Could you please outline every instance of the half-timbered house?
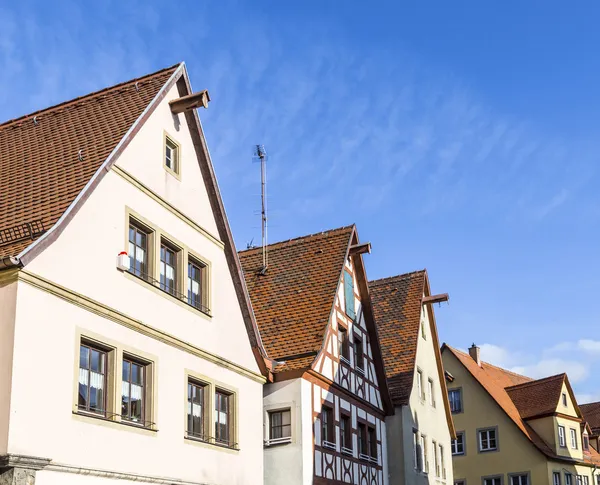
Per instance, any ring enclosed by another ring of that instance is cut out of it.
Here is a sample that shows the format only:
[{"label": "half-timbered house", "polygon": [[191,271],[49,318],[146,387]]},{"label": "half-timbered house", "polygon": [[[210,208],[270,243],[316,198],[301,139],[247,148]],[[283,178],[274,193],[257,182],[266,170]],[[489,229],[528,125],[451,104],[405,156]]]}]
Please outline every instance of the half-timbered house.
[{"label": "half-timbered house", "polygon": [[362,255],[370,250],[370,244],[360,244],[355,225],[273,244],[267,247],[268,265],[264,264],[262,247],[241,251],[240,257],[254,312],[265,348],[272,365],[270,382],[264,387],[265,484],[338,484],[383,485],[388,483],[385,416],[392,410],[373,316],[368,296],[368,287]]}]

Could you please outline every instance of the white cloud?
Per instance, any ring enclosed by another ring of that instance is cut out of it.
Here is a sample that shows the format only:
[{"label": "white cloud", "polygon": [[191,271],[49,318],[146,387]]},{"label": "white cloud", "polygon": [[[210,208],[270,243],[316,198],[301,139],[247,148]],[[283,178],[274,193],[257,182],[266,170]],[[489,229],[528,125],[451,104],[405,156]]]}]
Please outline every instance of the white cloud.
[{"label": "white cloud", "polygon": [[518,355],[513,352],[509,352],[506,348],[492,344],[485,343],[485,344],[480,345],[480,352],[481,360],[485,361],[502,368],[510,368],[518,364],[520,360]]},{"label": "white cloud", "polygon": [[576,396],[578,404],[582,404],[600,401],[600,392],[592,393],[582,393],[576,392]]},{"label": "white cloud", "polygon": [[600,355],[600,341],[596,341],[588,339],[583,339],[578,341],[578,347],[583,350],[592,353],[599,353]]},{"label": "white cloud", "polygon": [[589,376],[589,367],[583,363],[571,360],[557,359],[545,359],[531,365],[514,366],[513,371],[533,378],[541,378],[563,373],[567,374],[570,382],[573,384],[584,381]]}]

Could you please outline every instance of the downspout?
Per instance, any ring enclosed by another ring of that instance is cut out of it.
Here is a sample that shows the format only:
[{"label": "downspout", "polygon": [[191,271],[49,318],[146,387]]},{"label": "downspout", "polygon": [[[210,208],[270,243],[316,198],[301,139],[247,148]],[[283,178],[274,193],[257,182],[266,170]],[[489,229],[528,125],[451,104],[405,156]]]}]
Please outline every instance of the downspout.
[{"label": "downspout", "polygon": [[0,258],[0,270],[16,268],[19,268],[23,266],[22,262],[21,262],[20,258],[11,256],[6,256],[8,257]]}]

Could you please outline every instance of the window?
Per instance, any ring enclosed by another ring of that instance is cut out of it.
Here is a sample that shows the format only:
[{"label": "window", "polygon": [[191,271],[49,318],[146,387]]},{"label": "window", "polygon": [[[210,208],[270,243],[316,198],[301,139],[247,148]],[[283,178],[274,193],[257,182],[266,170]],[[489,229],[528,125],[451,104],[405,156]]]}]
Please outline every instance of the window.
[{"label": "window", "polygon": [[352,318],[355,318],[355,308],[354,285],[353,278],[351,274],[346,270],[344,272],[344,281],[345,303],[345,310],[347,315]]},{"label": "window", "polygon": [[348,333],[346,329],[339,325],[338,330],[338,339],[339,353],[340,357],[349,362],[349,346]]},{"label": "window", "polygon": [[188,436],[205,439],[205,408],[206,386],[195,381],[188,380],[188,413],[187,428]]},{"label": "window", "polygon": [[566,393],[562,393],[562,403],[564,407],[566,407],[568,406],[567,401],[567,395]]},{"label": "window", "polygon": [[565,485],[573,485],[573,481],[572,476],[570,473],[565,473]]},{"label": "window", "polygon": [[106,411],[107,375],[107,353],[104,351],[87,344],[81,343],[80,347],[79,368],[78,401],[78,410],[105,415]]},{"label": "window", "polygon": [[589,438],[587,434],[584,434],[583,437],[582,441],[583,445],[583,450],[589,452]]},{"label": "window", "polygon": [[432,379],[428,379],[428,398],[429,404],[434,407],[435,407],[434,390],[434,384]]},{"label": "window", "polygon": [[502,476],[495,476],[497,477],[492,477],[484,478],[483,481],[483,485],[502,485]]},{"label": "window", "polygon": [[424,399],[423,388],[423,377],[422,372],[421,370],[417,370],[417,383],[418,395],[419,399],[423,400]]},{"label": "window", "polygon": [[139,424],[146,425],[144,417],[145,409],[145,377],[146,365],[129,358],[123,357],[122,380],[122,408],[121,415],[122,419]]},{"label": "window", "polygon": [[160,288],[174,296],[177,292],[177,265],[178,251],[168,245],[163,241],[161,241],[160,254]]},{"label": "window", "polygon": [[368,444],[369,454],[371,458],[377,459],[378,455],[377,444],[376,432],[375,428],[369,427],[368,428]]},{"label": "window", "polygon": [[356,361],[355,364],[357,369],[365,370],[364,369],[364,356],[363,341],[359,338],[355,336],[354,338],[355,356]]},{"label": "window", "polygon": [[326,442],[330,444],[334,443],[333,415],[332,409],[326,406],[323,406],[321,414],[321,427],[322,443]]},{"label": "window", "polygon": [[233,397],[232,395],[223,391],[217,390],[215,392],[215,415],[214,419],[215,423],[215,442],[229,446],[233,446],[234,444],[232,438],[232,424],[231,420],[232,414],[231,412]]},{"label": "window", "polygon": [[583,485],[589,485],[589,477],[585,476],[583,476]]},{"label": "window", "polygon": [[461,433],[457,433],[457,437],[456,439],[451,441],[452,456],[453,455],[461,455],[465,454],[464,439],[464,432],[459,432]]},{"label": "window", "polygon": [[437,445],[436,441],[432,441],[432,448],[434,463],[435,475],[436,477],[440,477],[440,467],[438,455]]},{"label": "window", "polygon": [[207,298],[205,286],[206,270],[206,265],[203,264],[191,258],[188,262],[188,303],[201,311],[207,311]]},{"label": "window", "polygon": [[497,433],[496,428],[492,428],[478,431],[479,439],[479,452],[493,451],[497,450]]},{"label": "window", "polygon": [[351,451],[352,449],[352,433],[350,417],[342,414],[340,421],[340,431],[341,445],[342,451],[346,450]]},{"label": "window", "polygon": [[455,480],[454,483],[454,485],[466,485],[466,484],[465,480]]},{"label": "window", "polygon": [[571,428],[570,431],[570,437],[571,447],[572,449],[576,449],[578,448],[577,437],[577,432],[576,430]]},{"label": "window", "polygon": [[129,271],[135,275],[144,278],[148,277],[150,273],[148,265],[148,244],[149,236],[148,232],[144,230],[140,227],[130,222],[129,229],[129,249],[130,267]]},{"label": "window", "polygon": [[165,149],[164,166],[170,171],[176,174],[179,174],[179,146],[171,139],[167,136],[165,136]]},{"label": "window", "polygon": [[422,338],[426,340],[426,330],[424,321],[422,321],[420,322],[421,334]]},{"label": "window", "polygon": [[413,463],[415,470],[420,471],[422,467],[420,456],[420,449],[419,434],[417,429],[413,429]]},{"label": "window", "polygon": [[363,457],[367,457],[369,456],[367,432],[366,425],[362,423],[358,423],[358,438],[359,452],[359,456]]},{"label": "window", "polygon": [[509,485],[529,485],[529,476],[526,472],[525,474],[514,474],[509,475]]},{"label": "window", "polygon": [[269,439],[271,443],[283,442],[287,442],[291,440],[291,410],[289,409],[283,410],[273,411],[269,413]]},{"label": "window", "polygon": [[558,427],[559,442],[559,446],[562,447],[566,447],[566,440],[565,427],[560,425]]},{"label": "window", "polygon": [[577,485],[583,485],[583,477],[581,475],[577,475],[576,477],[576,481]]},{"label": "window", "polygon": [[553,472],[553,485],[561,485],[561,473],[559,472]]},{"label": "window", "polygon": [[444,455],[444,449],[443,445],[439,445],[440,462],[442,477],[444,479],[446,479],[445,458]]},{"label": "window", "polygon": [[448,391],[448,395],[451,411],[453,413],[459,413],[463,411],[462,404],[462,389],[453,389]]},{"label": "window", "polygon": [[428,452],[427,447],[427,440],[426,436],[422,434],[421,437],[421,449],[422,455],[423,471],[428,474],[429,470]]}]

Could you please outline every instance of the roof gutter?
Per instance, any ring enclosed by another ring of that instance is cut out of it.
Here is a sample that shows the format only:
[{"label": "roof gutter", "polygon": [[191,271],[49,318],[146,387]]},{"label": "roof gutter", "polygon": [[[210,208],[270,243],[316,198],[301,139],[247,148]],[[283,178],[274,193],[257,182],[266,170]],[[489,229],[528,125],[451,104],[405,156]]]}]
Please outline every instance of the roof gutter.
[{"label": "roof gutter", "polygon": [[23,264],[19,257],[10,256],[6,256],[8,257],[0,258],[0,270],[16,268],[20,268],[24,265]]}]

